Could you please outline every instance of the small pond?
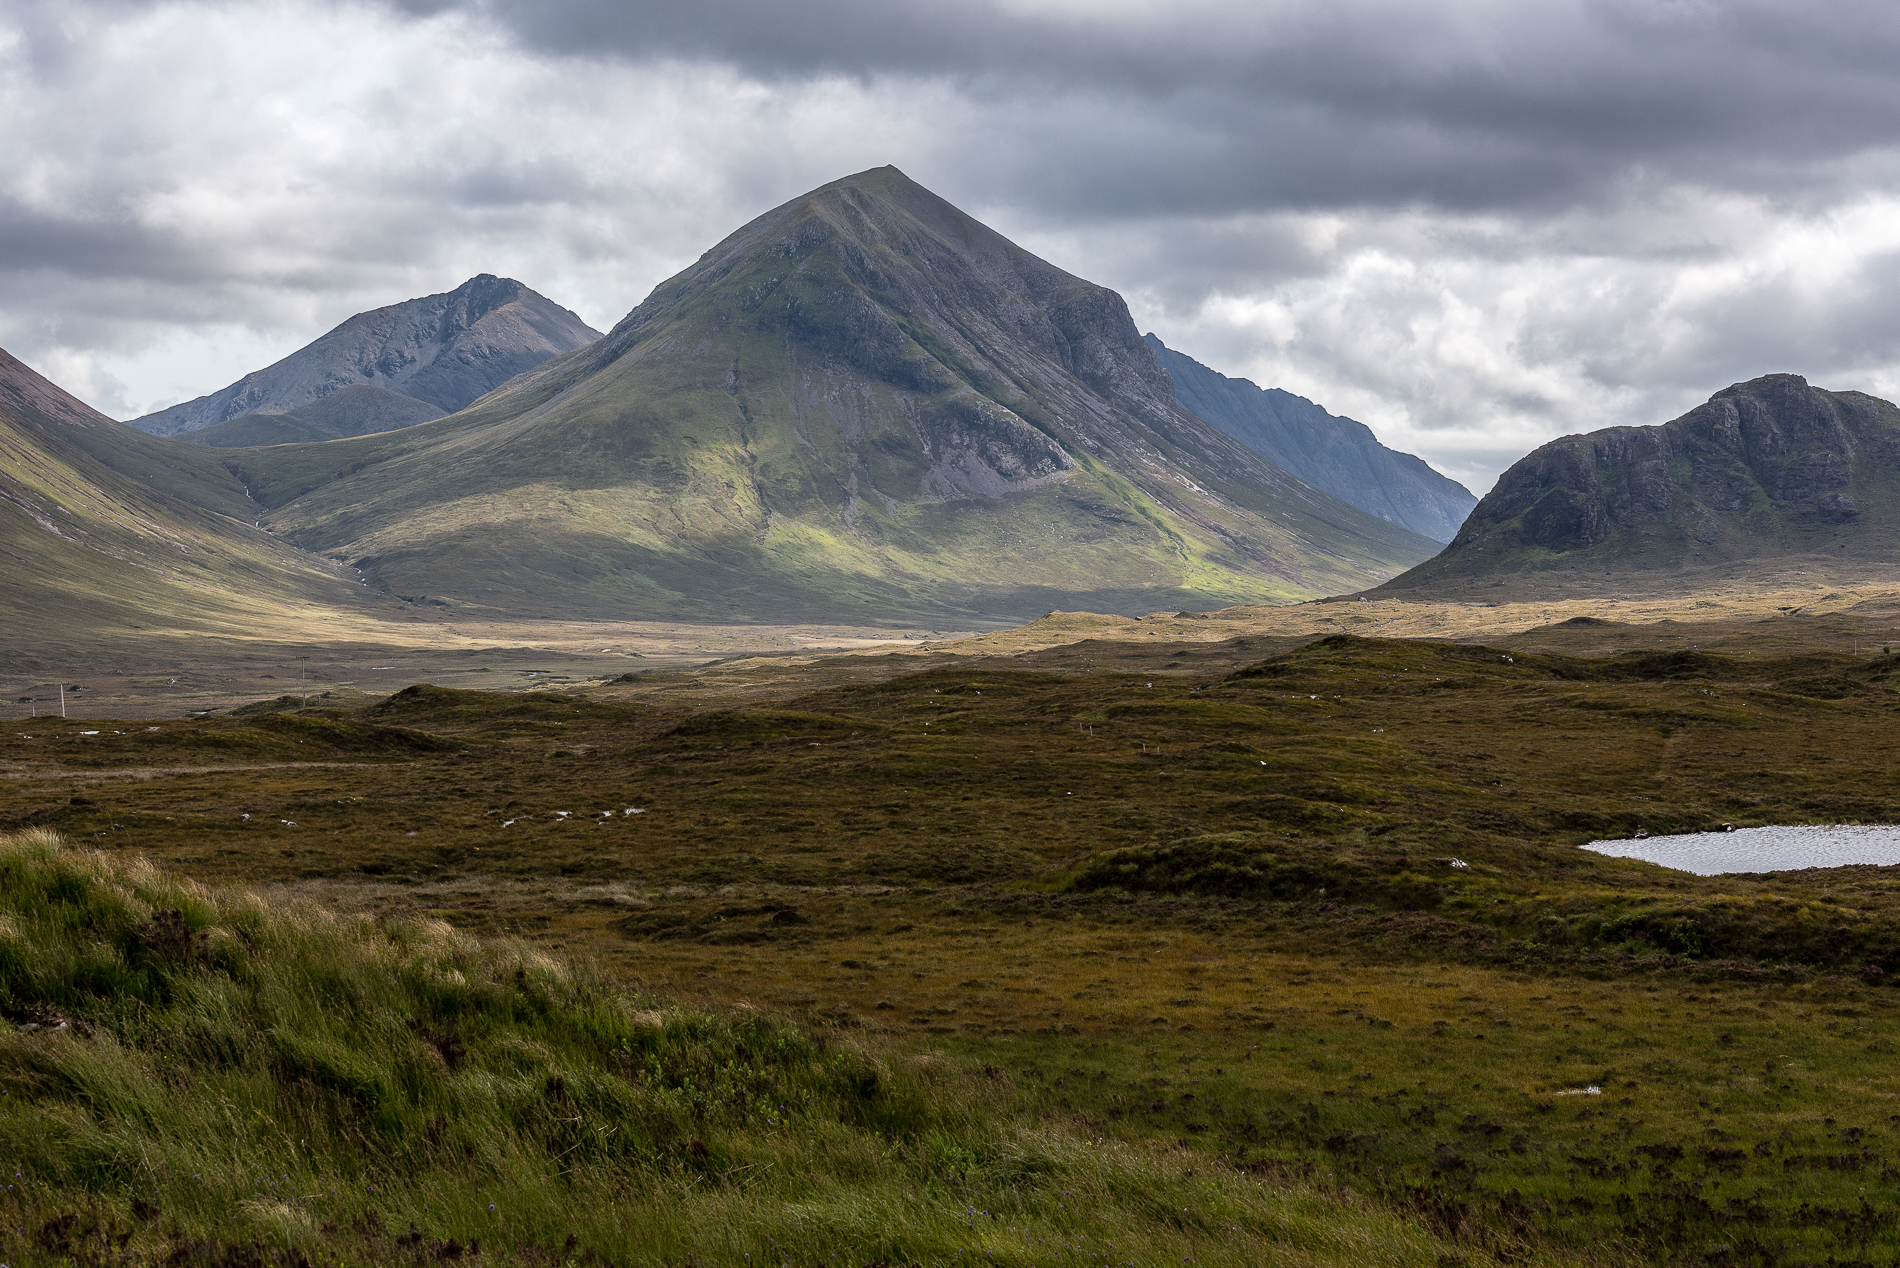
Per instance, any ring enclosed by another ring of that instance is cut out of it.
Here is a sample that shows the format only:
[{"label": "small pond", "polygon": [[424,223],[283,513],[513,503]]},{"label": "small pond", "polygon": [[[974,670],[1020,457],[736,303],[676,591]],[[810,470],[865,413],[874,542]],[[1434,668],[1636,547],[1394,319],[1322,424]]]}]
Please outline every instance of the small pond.
[{"label": "small pond", "polygon": [[1728,831],[1591,842],[1583,848],[1610,856],[1633,858],[1701,875],[1779,871],[1852,865],[1900,865],[1900,825],[1835,825],[1831,826],[1771,826]]}]

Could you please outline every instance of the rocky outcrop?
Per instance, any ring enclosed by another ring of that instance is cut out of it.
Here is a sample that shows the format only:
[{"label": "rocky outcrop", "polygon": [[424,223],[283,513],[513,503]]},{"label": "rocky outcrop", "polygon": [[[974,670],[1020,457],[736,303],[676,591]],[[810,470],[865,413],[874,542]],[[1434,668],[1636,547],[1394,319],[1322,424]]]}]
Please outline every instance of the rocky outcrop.
[{"label": "rocky outcrop", "polygon": [[1794,374],[1774,374],[1732,386],[1683,416],[1660,426],[1613,428],[1551,441],[1515,464],[1479,504],[1444,553],[1380,587],[1384,591],[1424,593],[1455,589],[1483,579],[1554,577],[1573,570],[1655,580],[1683,570],[1794,556],[1859,560],[1900,555],[1900,408],[1862,393],[1821,391]]},{"label": "rocky outcrop", "polygon": [[1311,401],[1280,389],[1263,389],[1247,379],[1230,378],[1167,346],[1152,332],[1145,337],[1171,378],[1175,398],[1186,408],[1278,466],[1368,512],[1440,542],[1449,542],[1478,500],[1469,491],[1416,456],[1385,447],[1365,424],[1332,414]]},{"label": "rocky outcrop", "polygon": [[[600,336],[576,316],[516,281],[482,274],[452,290],[359,314],[290,356],[219,391],[133,420],[130,425],[159,436],[186,433],[252,414],[282,414],[297,411],[352,385],[371,386],[427,405],[439,416],[462,409],[509,379],[556,356],[595,341]],[[385,430],[407,423],[376,419],[355,422],[353,434]],[[399,407],[389,413],[392,420],[406,412]]]}]

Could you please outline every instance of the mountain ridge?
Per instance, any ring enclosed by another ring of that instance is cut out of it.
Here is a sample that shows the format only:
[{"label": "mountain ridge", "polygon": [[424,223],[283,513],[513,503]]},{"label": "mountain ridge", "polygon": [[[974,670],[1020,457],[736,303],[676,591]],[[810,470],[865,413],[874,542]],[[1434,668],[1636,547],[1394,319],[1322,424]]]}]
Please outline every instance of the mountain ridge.
[{"label": "mountain ridge", "polygon": [[1278,388],[1261,388],[1248,379],[1229,377],[1166,345],[1153,332],[1144,336],[1173,380],[1176,399],[1188,410],[1244,443],[1276,465],[1366,511],[1442,543],[1448,542],[1479,499],[1465,488],[1414,455],[1386,447],[1363,423],[1330,413],[1313,402]]},{"label": "mountain ridge", "polygon": [[158,435],[180,435],[250,415],[287,413],[310,405],[339,390],[353,386],[372,386],[423,402],[444,415],[463,408],[516,375],[600,337],[579,318],[515,280],[482,273],[451,290],[356,314],[290,355],[215,392],[131,420],[130,426]]}]

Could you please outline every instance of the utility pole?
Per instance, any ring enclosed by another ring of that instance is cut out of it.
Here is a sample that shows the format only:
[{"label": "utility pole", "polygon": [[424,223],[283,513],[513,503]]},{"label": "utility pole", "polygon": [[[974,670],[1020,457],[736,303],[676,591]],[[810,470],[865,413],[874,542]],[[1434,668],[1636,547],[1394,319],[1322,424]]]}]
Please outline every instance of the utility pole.
[{"label": "utility pole", "polygon": [[303,656],[301,660],[300,675],[300,687],[302,691],[303,707],[307,708],[308,704],[307,677],[307,668],[308,656]]},{"label": "utility pole", "polygon": [[61,714],[62,719],[66,718],[65,688],[62,682],[59,687]]}]

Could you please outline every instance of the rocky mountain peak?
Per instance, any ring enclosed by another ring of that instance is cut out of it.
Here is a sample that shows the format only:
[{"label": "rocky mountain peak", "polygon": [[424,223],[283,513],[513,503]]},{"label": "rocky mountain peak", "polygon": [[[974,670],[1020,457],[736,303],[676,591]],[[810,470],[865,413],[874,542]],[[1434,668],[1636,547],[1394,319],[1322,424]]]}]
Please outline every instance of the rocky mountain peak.
[{"label": "rocky mountain peak", "polygon": [[696,263],[654,291],[601,341],[594,365],[603,365],[627,351],[651,322],[745,274],[769,286],[798,272],[807,275],[795,306],[785,314],[791,327],[832,344],[870,373],[929,392],[948,384],[941,358],[910,355],[911,334],[889,315],[896,311],[940,326],[953,337],[948,352],[980,356],[992,345],[1033,351],[1103,394],[1140,399],[1163,411],[1173,405],[1172,385],[1115,292],[1068,273],[1021,248],[889,165],[834,181],[759,217],[717,244]]},{"label": "rocky mountain peak", "polygon": [[[346,387],[371,386],[420,401],[444,413],[460,410],[514,376],[555,356],[593,342],[600,336],[577,317],[515,280],[482,273],[451,290],[358,314],[297,352],[214,393],[133,420],[132,426],[164,436],[192,432],[247,415],[291,413]],[[413,411],[393,411],[387,426],[399,426],[396,417]]]}]

